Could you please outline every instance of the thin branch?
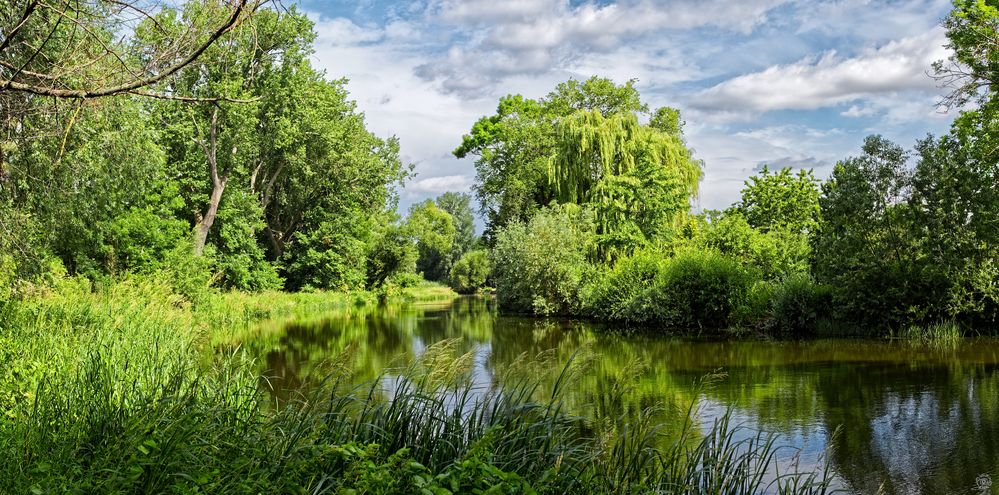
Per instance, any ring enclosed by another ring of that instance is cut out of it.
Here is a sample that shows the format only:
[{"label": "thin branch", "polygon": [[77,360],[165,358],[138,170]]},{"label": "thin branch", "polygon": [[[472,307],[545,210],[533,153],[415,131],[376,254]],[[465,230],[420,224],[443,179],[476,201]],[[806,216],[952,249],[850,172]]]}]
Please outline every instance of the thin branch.
[{"label": "thin branch", "polygon": [[177,101],[189,103],[215,103],[224,102],[245,104],[259,101],[261,97],[256,97],[248,99],[240,99],[225,97],[196,97],[180,96],[142,90],[130,90],[127,93],[150,98]]},{"label": "thin branch", "polygon": [[0,42],[0,53],[9,46],[10,42],[17,34],[22,27],[26,24],[28,19],[37,7],[39,0],[31,0],[27,6],[19,22],[10,32],[6,34],[2,42]]},{"label": "thin branch", "polygon": [[237,0],[237,4],[226,22],[210,35],[207,40],[178,62],[155,75],[130,81],[119,85],[89,89],[58,89],[19,82],[12,79],[0,80],[0,87],[38,95],[72,99],[93,98],[105,97],[128,92],[152,85],[169,77],[193,62],[221,37],[236,27],[241,21],[244,13],[248,10],[252,11],[256,9],[259,4],[255,3],[248,9],[248,0]]}]

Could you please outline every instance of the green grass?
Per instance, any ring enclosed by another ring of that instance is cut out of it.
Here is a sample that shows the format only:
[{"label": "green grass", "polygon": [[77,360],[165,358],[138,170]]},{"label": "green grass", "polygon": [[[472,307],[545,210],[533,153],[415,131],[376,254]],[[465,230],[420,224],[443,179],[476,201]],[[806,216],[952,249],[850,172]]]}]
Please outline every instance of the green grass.
[{"label": "green grass", "polygon": [[[300,316],[372,303],[373,296],[352,294],[218,294],[195,309],[164,286],[147,279],[131,279],[95,292],[83,282],[71,279],[2,308],[8,317],[0,328],[0,365],[12,371],[1,381],[0,452],[0,493],[359,493],[380,494],[519,493],[760,493],[783,486],[786,493],[825,493],[827,473],[788,473],[771,482],[778,448],[772,435],[743,435],[724,417],[705,432],[689,421],[679,440],[666,445],[650,411],[605,427],[564,412],[559,388],[544,400],[536,400],[538,385],[529,378],[485,395],[471,386],[469,356],[455,356],[453,342],[435,346],[417,361],[368,385],[347,384],[352,357],[347,353],[329,363],[330,374],[322,385],[280,407],[271,407],[252,364],[240,352],[214,354],[211,336],[241,328],[259,319]],[[442,297],[442,290],[422,292]]]},{"label": "green grass", "polygon": [[926,345],[936,348],[944,349],[955,348],[964,336],[963,330],[955,321],[944,321],[926,325],[910,325],[898,332],[892,332],[891,338],[910,342],[915,344]]}]

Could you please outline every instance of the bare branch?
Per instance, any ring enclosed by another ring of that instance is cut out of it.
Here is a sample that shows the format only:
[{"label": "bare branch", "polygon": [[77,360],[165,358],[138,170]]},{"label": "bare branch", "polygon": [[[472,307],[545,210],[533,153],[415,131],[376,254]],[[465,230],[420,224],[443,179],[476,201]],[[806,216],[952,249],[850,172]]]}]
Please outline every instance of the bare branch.
[{"label": "bare branch", "polygon": [[27,6],[19,22],[10,32],[6,33],[2,42],[0,42],[0,53],[9,46],[10,42],[16,36],[18,32],[26,23],[37,7],[38,3],[38,0],[32,0]]},{"label": "bare branch", "polygon": [[[41,77],[41,72],[23,73],[23,68],[4,79],[0,79],[0,91],[7,90],[17,91],[42,96],[69,99],[96,98],[134,92],[157,83],[173,75],[193,62],[221,37],[235,28],[249,15],[262,5],[263,0],[232,0],[234,4],[228,18],[204,40],[196,45],[187,54],[171,65],[151,75],[144,77],[136,75],[124,82],[88,88],[60,88],[49,85],[38,84],[42,80],[51,80],[59,77],[51,75]],[[101,41],[98,35],[90,31],[79,20],[71,18],[67,12],[50,7],[49,9],[59,14],[61,18],[71,19],[80,29],[87,31],[91,38],[104,49],[102,54],[97,59],[109,56],[115,57],[125,70],[131,70],[115,50]],[[9,44],[11,39],[36,11],[38,0],[32,0],[21,21],[7,36],[3,41],[5,46]],[[21,74],[40,80],[32,82],[17,80]],[[37,47],[30,60],[42,51],[42,47]],[[124,1],[115,1],[115,5],[133,5]],[[146,16],[150,15],[136,7],[132,8]],[[14,66],[10,62],[4,61],[3,67]],[[215,101],[226,100],[222,98]]]},{"label": "bare branch", "polygon": [[248,99],[238,99],[226,97],[193,97],[173,95],[142,90],[132,90],[127,93],[140,96],[158,99],[177,101],[188,103],[217,103],[221,102],[236,103],[252,103],[260,100],[260,96]]}]

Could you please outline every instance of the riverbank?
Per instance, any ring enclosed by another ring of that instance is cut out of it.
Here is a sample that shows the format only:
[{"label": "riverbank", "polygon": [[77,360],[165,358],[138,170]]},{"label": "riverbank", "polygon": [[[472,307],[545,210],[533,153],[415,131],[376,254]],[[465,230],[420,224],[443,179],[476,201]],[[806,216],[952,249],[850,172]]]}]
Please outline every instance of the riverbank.
[{"label": "riverbank", "polygon": [[[69,278],[3,305],[0,359],[7,372],[0,386],[3,415],[0,421],[0,452],[7,461],[0,469],[0,491],[10,493],[119,492],[241,493],[467,493],[491,488],[505,493],[634,493],[674,486],[676,493],[699,493],[699,486],[729,487],[737,493],[760,493],[766,483],[760,473],[772,471],[766,453],[775,448],[765,437],[733,444],[733,429],[722,423],[705,434],[688,430],[690,437],[666,451],[655,447],[655,427],[646,421],[594,430],[594,425],[564,412],[556,393],[550,401],[535,402],[530,379],[484,402],[472,402],[466,366],[444,346],[427,355],[436,358],[408,364],[392,391],[337,382],[336,362],[326,385],[275,411],[261,406],[267,399],[248,356],[237,351],[211,352],[212,337],[268,318],[309,317],[377,303],[377,296],[367,293],[337,294],[217,293],[195,307],[164,284],[136,277],[96,290],[80,279]],[[794,493],[820,493],[822,472],[794,477],[801,486]],[[404,291],[398,296],[413,299],[446,297],[442,289]]]}]

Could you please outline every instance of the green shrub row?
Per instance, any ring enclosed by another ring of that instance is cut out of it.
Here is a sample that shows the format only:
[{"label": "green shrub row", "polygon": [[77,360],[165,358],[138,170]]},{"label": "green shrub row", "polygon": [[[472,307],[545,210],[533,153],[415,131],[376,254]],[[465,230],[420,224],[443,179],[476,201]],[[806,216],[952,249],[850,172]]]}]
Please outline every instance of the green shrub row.
[{"label": "green shrub row", "polygon": [[492,273],[501,309],[511,312],[583,316],[603,321],[681,332],[734,329],[751,330],[786,336],[808,335],[828,327],[833,299],[830,287],[817,284],[806,272],[794,271],[782,275],[767,264],[761,265],[707,244],[689,243],[667,250],[651,247],[642,249],[611,264],[591,262],[595,236],[592,216],[586,210],[563,205],[544,209],[525,223],[515,223],[499,233],[495,248],[491,251]]}]

